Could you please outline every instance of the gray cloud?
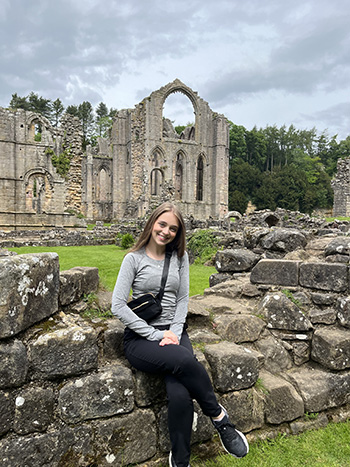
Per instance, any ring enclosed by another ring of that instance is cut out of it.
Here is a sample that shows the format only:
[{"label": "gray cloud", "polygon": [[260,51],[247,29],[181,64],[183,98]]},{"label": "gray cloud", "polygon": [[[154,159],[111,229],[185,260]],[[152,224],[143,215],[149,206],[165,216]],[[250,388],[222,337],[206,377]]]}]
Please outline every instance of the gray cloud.
[{"label": "gray cloud", "polygon": [[[272,92],[282,96],[295,96],[302,110],[307,102],[311,105],[310,96],[319,96],[325,99],[324,112],[304,113],[303,118],[322,125],[330,122],[333,128],[341,127],[343,132],[347,124],[350,64],[350,5],[348,0],[296,0],[290,4],[276,0],[215,0],[128,0],[124,2],[110,0],[106,5],[97,0],[58,0],[52,3],[45,0],[3,0],[0,15],[0,105],[7,106],[13,92],[26,96],[32,90],[49,99],[61,98],[66,105],[88,100],[94,105],[112,95],[115,100],[106,104],[119,108],[123,105],[132,106],[156,89],[178,77],[198,91],[214,110],[235,113],[235,106],[255,100],[258,107],[260,99],[264,104]],[[295,122],[301,119],[301,109],[291,117]],[[336,109],[340,112],[338,120],[330,117]],[[284,117],[276,112],[276,122]],[[182,112],[174,107],[174,114]]]}]

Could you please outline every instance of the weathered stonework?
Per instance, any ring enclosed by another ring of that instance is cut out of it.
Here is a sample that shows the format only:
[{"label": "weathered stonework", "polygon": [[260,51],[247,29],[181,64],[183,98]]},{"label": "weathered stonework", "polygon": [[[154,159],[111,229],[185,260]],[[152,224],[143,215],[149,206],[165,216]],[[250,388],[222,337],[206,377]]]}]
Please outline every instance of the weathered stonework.
[{"label": "weathered stonework", "polygon": [[[156,205],[165,200],[173,200],[179,204],[184,215],[192,215],[196,218],[205,219],[211,216],[215,218],[223,218],[228,210],[228,161],[229,133],[227,119],[222,115],[215,114],[204,100],[178,79],[149,95],[133,109],[122,110],[117,113],[107,142],[101,139],[95,155],[88,151],[84,179],[85,212],[87,217],[105,218],[108,213],[113,218],[142,217]],[[176,133],[170,121],[162,116],[164,104],[169,95],[178,91],[187,96],[193,107],[195,118],[194,126],[187,128],[180,136]]]},{"label": "weathered stonework", "polygon": [[350,214],[350,158],[339,158],[337,164],[337,171],[332,181],[332,187],[334,192],[333,211],[333,216],[341,216],[348,217]]},{"label": "weathered stonework", "polygon": [[[38,228],[53,226],[69,227],[85,225],[79,219],[68,213],[72,210],[80,211],[82,202],[81,195],[81,176],[82,136],[79,120],[69,115],[64,115],[61,128],[54,128],[45,117],[35,113],[22,110],[13,111],[0,108],[0,228],[7,229],[15,228],[19,229]],[[53,155],[58,156],[67,149],[71,155],[71,169],[67,177],[61,175],[54,166],[52,159]]]},{"label": "weathered stonework", "polygon": [[[222,115],[215,114],[197,94],[178,79],[151,94],[132,109],[125,109],[117,112],[108,138],[98,138],[96,148],[88,147],[84,155],[82,146],[83,136],[79,120],[66,113],[62,118],[60,128],[55,128],[41,115],[22,110],[13,111],[0,108],[0,228],[9,230],[61,226],[84,226],[83,222],[72,214],[80,213],[92,220],[104,220],[143,217],[156,205],[165,200],[177,201],[185,215],[192,215],[196,218],[223,218],[228,210],[228,159],[229,137],[228,120]],[[163,106],[169,95],[176,92],[183,93],[191,101],[196,121],[179,136],[175,131],[169,119],[163,118]],[[63,154],[71,160],[67,174],[60,173],[53,163],[52,157]]]}]

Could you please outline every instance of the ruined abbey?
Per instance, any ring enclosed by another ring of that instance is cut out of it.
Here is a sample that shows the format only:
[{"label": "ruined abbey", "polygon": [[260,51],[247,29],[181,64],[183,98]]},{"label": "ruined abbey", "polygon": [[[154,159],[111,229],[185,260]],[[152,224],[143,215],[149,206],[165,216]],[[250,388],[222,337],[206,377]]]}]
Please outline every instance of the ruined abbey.
[{"label": "ruined abbey", "polygon": [[[165,200],[172,200],[179,204],[184,214],[203,219],[210,218],[223,218],[228,210],[228,164],[229,130],[227,119],[213,112],[205,101],[178,79],[150,95],[132,109],[119,110],[115,118],[108,138],[99,138],[97,147],[90,147],[84,152],[82,148],[83,136],[79,120],[66,113],[61,120],[61,126],[57,128],[51,126],[48,120],[41,115],[19,109],[15,111],[0,108],[0,229],[11,230],[82,226],[84,222],[76,215],[81,214],[87,219],[107,221],[143,217],[157,204]],[[163,117],[164,104],[169,95],[177,92],[184,94],[192,104],[195,118],[194,125],[186,128],[180,136],[176,133],[170,120]]]}]

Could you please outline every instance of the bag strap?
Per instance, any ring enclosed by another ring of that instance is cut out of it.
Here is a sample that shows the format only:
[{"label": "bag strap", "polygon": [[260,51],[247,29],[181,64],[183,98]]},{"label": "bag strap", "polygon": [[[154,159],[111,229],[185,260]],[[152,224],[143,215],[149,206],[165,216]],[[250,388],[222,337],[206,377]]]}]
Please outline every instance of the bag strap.
[{"label": "bag strap", "polygon": [[164,264],[163,269],[160,289],[158,293],[158,297],[159,301],[161,301],[163,297],[164,293],[164,291],[168,275],[169,268],[171,256],[172,256],[172,252],[167,250],[165,256]]}]

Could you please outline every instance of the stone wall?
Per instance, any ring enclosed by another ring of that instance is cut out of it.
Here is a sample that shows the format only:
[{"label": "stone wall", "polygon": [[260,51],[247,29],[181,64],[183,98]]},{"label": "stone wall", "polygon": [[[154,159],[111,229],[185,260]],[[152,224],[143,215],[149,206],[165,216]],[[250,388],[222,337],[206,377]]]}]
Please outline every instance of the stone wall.
[{"label": "stone wall", "polygon": [[[81,178],[78,173],[81,169],[81,147],[82,137],[78,120],[68,115],[63,119],[61,128],[53,128],[47,119],[40,115],[22,110],[13,111],[0,108],[0,217],[0,226],[4,229],[20,229],[45,228],[52,226],[72,227],[85,225],[82,221],[68,212],[72,210],[81,211]],[[71,154],[71,169],[67,178],[58,172],[53,161],[53,155],[58,156],[66,150]]]},{"label": "stone wall", "polygon": [[[0,450],[4,466],[17,466],[19,458],[23,464],[39,466],[88,465],[116,465],[140,464],[165,458],[170,447],[167,433],[165,392],[161,378],[133,370],[123,357],[122,345],[123,327],[117,319],[85,318],[82,312],[87,306],[85,295],[98,289],[98,272],[96,268],[77,268],[59,273],[59,257],[54,253],[0,256],[0,356],[2,363],[0,370]],[[188,322],[190,337],[195,346],[197,357],[207,368],[220,401],[229,411],[238,428],[246,433],[249,439],[273,437],[280,433],[299,433],[304,430],[324,426],[330,421],[341,421],[350,417],[350,345],[349,266],[339,256],[350,258],[347,236],[324,240],[321,256],[332,257],[335,262],[324,260],[307,261],[274,258],[265,259],[255,250],[245,263],[241,261],[247,248],[237,248],[218,253],[217,261],[218,275],[226,275],[225,280],[207,289],[203,295],[190,298]],[[195,421],[192,434],[194,443],[211,440],[214,433],[210,422],[195,404]],[[318,250],[312,241],[307,244],[298,238],[304,252]],[[270,249],[279,242],[265,242],[264,246]]]},{"label": "stone wall", "polygon": [[350,158],[345,158],[343,159],[338,159],[337,166],[337,171],[332,181],[332,187],[334,192],[333,211],[333,216],[341,216],[348,217],[350,214]]}]

